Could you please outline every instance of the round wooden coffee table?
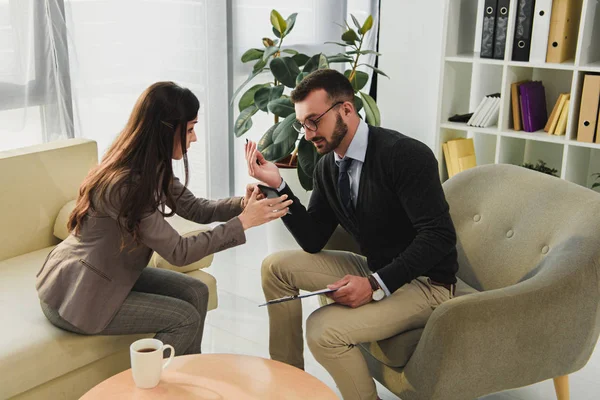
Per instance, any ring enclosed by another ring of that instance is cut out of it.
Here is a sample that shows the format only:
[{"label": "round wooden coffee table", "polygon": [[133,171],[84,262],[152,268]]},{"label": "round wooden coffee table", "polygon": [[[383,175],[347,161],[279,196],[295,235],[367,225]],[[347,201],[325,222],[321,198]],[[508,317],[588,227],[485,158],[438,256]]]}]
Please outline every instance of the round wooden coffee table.
[{"label": "round wooden coffee table", "polygon": [[312,399],[333,400],[338,398],[335,393],[322,382],[304,371],[280,362],[251,356],[227,354],[201,354],[175,357],[167,369],[163,371],[160,384],[153,389],[140,389],[135,386],[130,369],[116,375],[100,383],[84,395],[80,400],[111,399],[208,399],[212,400],[229,399],[278,399],[298,400]]}]

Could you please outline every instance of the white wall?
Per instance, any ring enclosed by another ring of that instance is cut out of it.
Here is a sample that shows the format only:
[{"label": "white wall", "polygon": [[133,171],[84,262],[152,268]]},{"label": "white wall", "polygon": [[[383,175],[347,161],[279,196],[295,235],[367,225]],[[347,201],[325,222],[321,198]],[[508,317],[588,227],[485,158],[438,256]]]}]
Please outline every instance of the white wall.
[{"label": "white wall", "polygon": [[382,126],[393,129],[422,141],[433,148],[435,136],[442,48],[442,33],[444,4],[444,0],[381,0],[381,18],[379,51],[383,54],[379,59],[379,68],[389,75],[390,79],[379,77],[377,101],[382,115]]}]

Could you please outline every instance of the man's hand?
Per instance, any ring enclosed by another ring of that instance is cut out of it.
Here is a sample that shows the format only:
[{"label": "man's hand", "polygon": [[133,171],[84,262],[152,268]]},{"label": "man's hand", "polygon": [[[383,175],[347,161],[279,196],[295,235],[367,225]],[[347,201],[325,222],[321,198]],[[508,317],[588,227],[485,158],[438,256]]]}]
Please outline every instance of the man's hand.
[{"label": "man's hand", "polygon": [[267,185],[276,189],[281,185],[282,179],[278,168],[274,163],[267,161],[264,157],[258,150],[256,142],[249,141],[245,146],[245,157],[247,162],[248,172],[251,177],[263,182]]},{"label": "man's hand", "polygon": [[354,308],[359,307],[372,301],[372,294],[373,292],[370,284],[368,278],[364,277],[350,275],[346,275],[344,278],[334,283],[326,286],[330,289],[339,289],[336,291],[326,295],[338,303]]}]

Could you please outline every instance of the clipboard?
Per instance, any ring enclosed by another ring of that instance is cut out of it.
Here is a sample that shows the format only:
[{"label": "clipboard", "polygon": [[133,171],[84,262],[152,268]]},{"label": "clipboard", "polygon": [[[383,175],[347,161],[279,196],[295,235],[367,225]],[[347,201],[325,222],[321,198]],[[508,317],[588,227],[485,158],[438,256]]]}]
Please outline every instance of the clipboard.
[{"label": "clipboard", "polygon": [[259,307],[271,305],[289,301],[296,300],[317,295],[329,293],[339,290],[337,289],[323,289],[317,291],[291,296],[287,296],[280,298],[271,300],[259,305]]}]

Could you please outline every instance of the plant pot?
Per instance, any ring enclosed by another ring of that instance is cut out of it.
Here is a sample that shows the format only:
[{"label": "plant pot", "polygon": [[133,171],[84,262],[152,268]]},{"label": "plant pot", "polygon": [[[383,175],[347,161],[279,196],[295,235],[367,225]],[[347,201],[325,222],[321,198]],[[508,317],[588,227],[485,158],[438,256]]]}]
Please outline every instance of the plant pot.
[{"label": "plant pot", "polygon": [[[281,219],[267,223],[267,241],[269,253],[287,250],[298,250],[302,248],[296,242],[292,235],[285,226],[282,220]],[[301,185],[297,173],[297,169],[295,163],[289,166],[289,156],[275,163],[279,168],[280,174],[286,183],[304,206],[307,207],[311,192],[304,190]]]}]

